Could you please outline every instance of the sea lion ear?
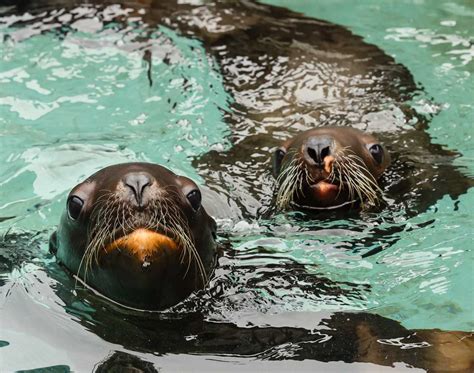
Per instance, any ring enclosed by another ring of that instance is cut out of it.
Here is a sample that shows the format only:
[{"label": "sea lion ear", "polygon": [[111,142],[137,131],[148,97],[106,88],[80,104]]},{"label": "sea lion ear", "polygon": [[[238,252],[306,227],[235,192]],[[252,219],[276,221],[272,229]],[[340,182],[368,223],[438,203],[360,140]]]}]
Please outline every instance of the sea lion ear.
[{"label": "sea lion ear", "polygon": [[284,148],[280,147],[281,148],[276,149],[273,155],[272,164],[273,170],[273,174],[275,178],[279,175],[281,168],[282,161],[285,155],[286,155],[286,151]]},{"label": "sea lion ear", "polygon": [[49,250],[52,254],[56,255],[57,251],[57,231],[55,231],[51,236],[49,242]]}]

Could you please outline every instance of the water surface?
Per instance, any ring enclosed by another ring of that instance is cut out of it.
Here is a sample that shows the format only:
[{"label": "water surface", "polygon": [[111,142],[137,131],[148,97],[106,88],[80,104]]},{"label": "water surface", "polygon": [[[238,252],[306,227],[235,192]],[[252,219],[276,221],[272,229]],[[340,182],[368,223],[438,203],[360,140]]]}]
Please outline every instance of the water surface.
[{"label": "water surface", "polygon": [[[116,350],[125,350],[171,370],[182,364],[238,370],[245,363],[255,370],[277,363],[272,369],[314,368],[314,362],[266,362],[267,356],[202,356],[173,351],[147,353],[133,348],[134,340],[144,341],[143,331],[135,331],[116,344],[99,332],[106,322],[119,324],[122,312],[79,289],[48,253],[47,241],[58,221],[69,189],[89,174],[109,164],[136,160],[160,163],[199,182],[205,182],[192,163],[210,150],[229,150],[231,130],[225,120],[234,100],[226,90],[217,64],[198,40],[181,35],[167,27],[149,27],[138,18],[123,24],[106,21],[128,10],[112,5],[100,14],[100,23],[93,7],[80,7],[75,10],[89,20],[70,23],[69,13],[56,14],[54,19],[63,19],[65,30],[41,20],[26,33],[16,18],[1,18],[0,111],[0,231],[3,235],[0,282],[1,288],[2,363],[12,371],[58,365],[58,371],[89,370]],[[466,331],[474,329],[474,259],[472,254],[474,190],[470,190],[455,200],[446,195],[417,217],[407,217],[402,212],[378,228],[403,227],[378,240],[373,224],[379,224],[379,216],[353,216],[337,220],[308,221],[298,213],[278,214],[268,218],[243,219],[241,213],[219,221],[224,254],[209,288],[175,308],[174,312],[184,318],[194,311],[203,313],[207,321],[232,322],[240,327],[268,325],[313,328],[319,316],[329,311],[364,310],[400,321],[406,328],[435,328]],[[454,161],[466,175],[474,175],[472,136],[474,119],[473,42],[474,7],[467,1],[346,1],[274,1],[270,4],[286,6],[314,17],[341,24],[375,44],[407,66],[423,91],[412,104],[425,115],[433,115],[428,129],[433,141],[462,154]],[[153,48],[151,76],[143,52],[142,37]],[[383,251],[366,257],[361,255],[382,245]],[[253,204],[249,197],[243,196],[245,208]],[[271,175],[262,185],[271,185]],[[284,351],[271,352],[283,357]],[[152,321],[145,327],[154,329]]]}]

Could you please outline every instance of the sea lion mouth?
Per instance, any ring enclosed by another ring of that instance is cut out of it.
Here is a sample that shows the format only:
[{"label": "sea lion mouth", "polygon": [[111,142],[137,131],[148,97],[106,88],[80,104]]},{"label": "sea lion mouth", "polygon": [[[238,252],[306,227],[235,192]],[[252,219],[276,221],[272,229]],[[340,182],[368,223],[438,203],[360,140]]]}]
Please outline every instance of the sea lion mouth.
[{"label": "sea lion mouth", "polygon": [[104,249],[107,254],[115,250],[125,250],[142,260],[154,254],[155,252],[169,250],[173,251],[178,249],[180,247],[175,240],[168,235],[159,232],[144,228],[138,228],[106,245]]},{"label": "sea lion mouth", "polygon": [[277,179],[278,187],[276,202],[279,208],[283,209],[293,207],[314,210],[324,210],[337,209],[351,205],[356,206],[375,205],[379,204],[383,193],[375,179],[361,159],[346,150],[346,155],[341,151],[334,157],[326,156],[324,166],[318,166],[310,165],[299,157],[295,157],[287,163],[280,173]]},{"label": "sea lion mouth", "polygon": [[326,199],[335,198],[338,194],[340,190],[340,189],[339,185],[337,185],[327,180],[323,180],[316,183],[310,184],[309,186],[314,193],[317,199]]},{"label": "sea lion mouth", "polygon": [[201,278],[203,283],[207,283],[207,275],[189,227],[186,216],[180,211],[169,197],[163,196],[150,204],[142,211],[130,206],[115,195],[111,194],[95,205],[89,218],[89,240],[80,261],[78,272],[83,268],[83,278],[86,279],[89,272],[106,268],[114,261],[126,261],[132,266],[139,265],[145,268],[152,266],[157,267],[177,257],[184,270],[185,277],[193,265]]},{"label": "sea lion mouth", "polygon": [[326,210],[337,209],[357,202],[357,198],[348,198],[350,197],[343,192],[346,187],[343,182],[340,182],[333,179],[325,179],[309,184],[307,188],[308,194],[311,196],[310,199],[318,203],[311,206],[304,204],[298,204],[298,200],[294,203],[306,209],[321,210]]}]

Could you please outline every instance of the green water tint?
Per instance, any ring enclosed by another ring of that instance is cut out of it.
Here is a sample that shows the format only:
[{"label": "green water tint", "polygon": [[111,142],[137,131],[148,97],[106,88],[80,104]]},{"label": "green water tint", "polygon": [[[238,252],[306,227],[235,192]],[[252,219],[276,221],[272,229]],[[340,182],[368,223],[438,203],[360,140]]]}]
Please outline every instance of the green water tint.
[{"label": "green water tint", "polygon": [[[197,155],[215,146],[221,149],[226,142],[227,127],[222,120],[222,110],[226,110],[229,97],[224,90],[218,72],[198,41],[178,36],[175,32],[163,27],[156,30],[140,30],[140,25],[131,25],[123,30],[117,25],[110,25],[97,33],[74,32],[63,37],[55,31],[32,37],[17,43],[13,41],[15,30],[5,28],[1,30],[3,41],[0,80],[2,84],[0,130],[2,137],[2,160],[0,194],[6,197],[1,199],[0,217],[18,216],[17,228],[42,229],[56,225],[63,207],[65,194],[77,183],[104,166],[129,161],[146,161],[160,163],[177,172],[199,181],[199,177],[190,164],[189,157]],[[148,77],[148,62],[143,58],[145,46],[152,50],[151,87]],[[145,43],[137,41],[144,35],[151,40]],[[9,227],[12,223],[6,220],[1,227]]]},{"label": "green water tint", "polygon": [[[198,41],[179,36],[165,27],[150,31],[138,23],[126,28],[111,24],[95,33],[77,32],[63,35],[53,31],[17,42],[11,38],[3,38],[0,80],[2,85],[0,129],[2,136],[0,176],[0,217],[18,216],[0,223],[0,229],[52,230],[59,220],[67,191],[85,176],[109,164],[135,160],[158,162],[199,181],[199,177],[191,164],[190,157],[205,153],[212,147],[219,149],[227,144],[228,129],[222,118],[230,100],[213,61],[209,59]],[[222,223],[222,230],[231,237],[232,248],[221,260],[210,290],[202,297],[208,302],[210,319],[244,320],[251,313],[275,314],[285,311],[368,310],[400,321],[408,328],[472,329],[473,289],[472,229],[474,197],[472,190],[456,202],[446,197],[420,216],[407,220],[402,211],[395,215],[395,222],[379,222],[378,215],[334,221],[329,220],[305,222],[293,214],[283,214],[258,222]],[[472,102],[472,64],[464,40],[468,39],[467,5],[450,3],[415,5],[411,2],[398,3],[389,9],[374,1],[354,4],[350,2],[271,2],[304,11],[308,15],[344,24],[393,55],[410,69],[437,105],[430,104],[424,96],[414,103],[424,113],[442,111],[430,122],[430,132],[438,142],[459,150],[464,155],[455,161],[473,173],[472,127],[474,108]],[[68,290],[69,283],[49,283],[42,266],[46,260],[35,266],[24,265],[7,278],[13,283],[24,276],[29,279],[35,302],[48,304],[47,296],[54,300],[51,288]],[[87,303],[76,302],[69,313],[94,323],[94,311]],[[152,87],[147,77],[148,67],[139,44],[151,35],[152,53]],[[402,227],[379,242],[374,238],[373,229]],[[420,13],[412,19],[426,24],[411,31],[403,28],[415,26],[406,18],[416,13]],[[368,257],[362,255],[381,246],[386,250]],[[2,35],[12,33],[12,28],[3,28]]]},{"label": "green water tint", "polygon": [[[270,289],[276,294],[272,307],[302,311],[309,310],[366,310],[395,319],[412,328],[471,329],[472,325],[472,288],[468,285],[472,278],[472,263],[469,252],[473,233],[467,229],[462,230],[470,216],[465,212],[453,214],[453,201],[448,197],[437,203],[437,211],[431,211],[404,222],[401,232],[391,234],[392,244],[371,240],[373,233],[369,228],[364,232],[356,232],[349,230],[331,230],[331,223],[318,225],[318,231],[301,229],[301,223],[293,221],[286,225],[275,226],[270,232],[261,231],[246,239],[235,239],[236,267],[254,262],[255,272],[241,287],[250,294],[261,288]],[[265,263],[285,267],[282,263],[297,263],[306,267],[305,275],[314,274],[310,281],[316,281],[316,285],[307,287],[307,279],[292,270],[286,277],[272,281],[263,280],[256,287],[254,278],[265,271],[259,266]],[[363,257],[364,253],[384,244],[385,250],[375,255]],[[467,206],[467,196],[461,196],[459,207]],[[344,293],[333,292],[335,283]],[[356,227],[361,222],[353,221],[347,227]],[[333,281],[326,286],[317,286],[318,277],[323,284]],[[435,219],[433,224],[426,225],[427,219]]]},{"label": "green water tint", "polygon": [[[355,2],[341,0],[331,1],[299,1],[271,0],[264,3],[287,7],[310,16],[345,25],[368,42],[376,44],[410,69],[415,80],[425,90],[427,97],[419,97],[414,106],[422,113],[431,114],[441,110],[430,122],[428,131],[433,141],[460,152],[462,156],[455,160],[455,164],[466,167],[464,172],[474,176],[474,149],[473,145],[474,129],[474,84],[473,69],[474,7],[471,1],[423,1],[379,1],[367,0]],[[473,253],[474,189],[454,201],[446,196],[428,211],[408,221],[408,226],[424,221],[434,220],[434,224],[420,229],[399,233],[400,239],[387,250],[375,256],[361,261],[356,255],[348,261],[349,271],[331,260],[331,254],[316,253],[311,256],[324,256],[319,259],[322,273],[331,273],[331,278],[341,282],[345,280],[370,284],[371,288],[364,305],[379,314],[399,320],[407,327],[471,330],[474,326],[473,310],[474,306],[474,258]],[[296,240],[289,251],[296,255],[307,258],[308,252],[298,253]],[[434,106],[428,102],[428,98],[433,98]]]}]

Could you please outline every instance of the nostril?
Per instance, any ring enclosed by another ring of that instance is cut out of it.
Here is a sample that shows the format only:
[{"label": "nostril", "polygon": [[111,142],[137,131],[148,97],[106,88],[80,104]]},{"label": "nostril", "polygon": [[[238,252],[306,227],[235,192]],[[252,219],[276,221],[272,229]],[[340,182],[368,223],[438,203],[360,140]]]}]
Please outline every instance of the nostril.
[{"label": "nostril", "polygon": [[324,162],[325,157],[329,156],[330,154],[330,147],[328,146],[326,147],[324,147],[321,151],[321,160],[323,160]]},{"label": "nostril", "polygon": [[307,152],[310,158],[313,159],[316,164],[319,164],[321,162],[318,155],[317,151],[313,148],[309,147],[307,148]]},{"label": "nostril", "polygon": [[144,194],[143,193],[146,187],[150,186],[151,182],[152,181],[149,181],[145,183],[141,186],[140,193],[140,194]]},{"label": "nostril", "polygon": [[133,173],[125,176],[123,180],[124,184],[129,188],[130,188],[134,195],[139,205],[142,205],[143,196],[146,188],[152,184],[152,180],[150,176],[140,173]]},{"label": "nostril", "polygon": [[313,136],[308,138],[304,147],[304,156],[309,164],[319,166],[317,167],[322,167],[326,158],[331,154],[331,151],[333,140],[331,137],[321,136]]}]

